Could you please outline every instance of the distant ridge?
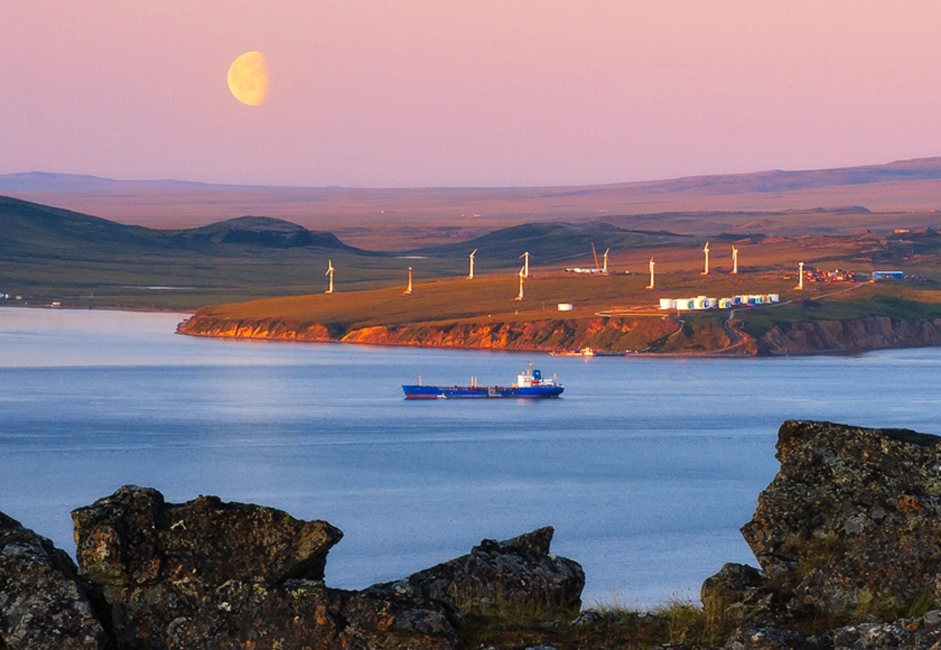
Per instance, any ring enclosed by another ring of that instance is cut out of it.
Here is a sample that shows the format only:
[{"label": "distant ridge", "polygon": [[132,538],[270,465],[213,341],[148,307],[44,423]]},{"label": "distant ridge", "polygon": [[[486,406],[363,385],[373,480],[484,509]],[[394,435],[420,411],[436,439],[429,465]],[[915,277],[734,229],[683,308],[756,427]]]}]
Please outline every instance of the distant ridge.
[{"label": "distant ridge", "polygon": [[894,161],[886,164],[804,170],[771,170],[725,174],[688,176],[650,181],[630,181],[602,184],[545,186],[495,187],[465,186],[439,186],[400,188],[347,188],[331,186],[257,185],[213,183],[167,179],[119,180],[100,176],[36,171],[0,174],[0,192],[104,190],[117,187],[137,187],[143,189],[199,189],[252,189],[340,190],[349,192],[392,191],[474,191],[523,190],[538,191],[541,196],[548,198],[584,195],[596,191],[607,191],[613,188],[630,188],[664,192],[678,192],[702,190],[717,194],[790,191],[831,186],[857,185],[884,182],[941,179],[941,156]]},{"label": "distant ridge", "polygon": [[118,180],[99,176],[32,171],[28,172],[6,174],[0,175],[0,193],[9,192],[38,192],[107,190],[119,187],[140,189],[145,190],[199,188],[214,189],[240,186],[210,184],[206,183],[168,179],[150,180]]},{"label": "distant ridge", "polygon": [[803,171],[767,171],[597,185],[542,187],[393,188],[299,187],[227,185],[171,180],[127,181],[88,176],[35,172],[0,175],[0,194],[98,216],[119,222],[170,230],[199,227],[244,215],[263,215],[292,222],[310,230],[332,232],[349,244],[364,249],[402,251],[469,240],[491,231],[524,223],[607,220],[624,229],[695,234],[722,232],[762,232],[773,236],[810,232],[850,233],[865,228],[940,226],[941,217],[941,156],[875,165]]}]

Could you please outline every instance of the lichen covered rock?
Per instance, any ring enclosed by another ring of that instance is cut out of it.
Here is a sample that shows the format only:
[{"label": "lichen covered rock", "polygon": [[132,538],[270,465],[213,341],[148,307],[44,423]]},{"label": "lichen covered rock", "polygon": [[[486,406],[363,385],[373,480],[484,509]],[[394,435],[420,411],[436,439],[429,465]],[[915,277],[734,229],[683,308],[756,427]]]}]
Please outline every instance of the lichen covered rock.
[{"label": "lichen covered rock", "polygon": [[127,485],[109,497],[73,512],[77,553],[82,574],[99,585],[110,609],[111,634],[120,650],[220,649],[246,647],[255,650],[294,648],[406,649],[449,650],[459,648],[456,611],[444,603],[400,594],[376,594],[330,589],[322,581],[327,551],[342,538],[342,532],[324,521],[301,521],[275,509],[254,505],[223,502],[216,497],[204,497],[182,504],[168,504],[157,490]]},{"label": "lichen covered rock", "polygon": [[324,521],[300,521],[279,510],[260,506],[223,502],[217,497],[201,497],[184,504],[167,504],[160,493],[153,489],[124,486],[111,496],[72,512],[78,559],[86,576],[99,584],[118,586],[142,585],[156,581],[199,581],[204,584],[219,585],[231,579],[253,579],[271,583],[290,578],[322,579],[327,553],[342,537],[342,532]]},{"label": "lichen covered rock", "polygon": [[65,552],[55,547],[51,541],[22,526],[10,517],[0,513],[0,648],[11,650],[93,650],[109,648],[107,636],[94,611],[88,596],[91,586],[78,579],[76,565]]},{"label": "lichen covered rock", "polygon": [[900,429],[869,429],[823,422],[786,421],[780,428],[777,449],[780,472],[760,496],[754,518],[742,528],[743,535],[778,592],[790,594],[811,614],[815,612],[858,620],[902,615],[919,604],[941,602],[941,438]]},{"label": "lichen covered rock", "polygon": [[550,554],[549,549],[554,530],[550,527],[545,527],[530,533],[501,542],[485,539],[468,554],[419,572],[399,581],[374,586],[369,590],[386,593],[390,592],[437,599],[453,604],[463,612],[486,612],[493,609],[506,608],[541,613],[578,611],[581,604],[581,594],[585,581],[584,573],[578,562]]}]

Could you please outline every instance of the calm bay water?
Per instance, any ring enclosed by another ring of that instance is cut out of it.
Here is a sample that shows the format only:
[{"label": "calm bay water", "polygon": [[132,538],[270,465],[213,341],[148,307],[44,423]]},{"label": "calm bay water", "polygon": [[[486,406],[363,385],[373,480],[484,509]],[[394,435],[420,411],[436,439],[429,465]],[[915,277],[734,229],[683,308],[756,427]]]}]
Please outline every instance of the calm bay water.
[{"label": "calm bay water", "polygon": [[[500,353],[210,340],[176,336],[180,315],[0,309],[0,509],[72,552],[70,509],[86,505],[128,483],[156,487],[172,502],[207,494],[282,508],[297,517],[326,519],[346,533],[327,561],[327,583],[355,589],[402,576],[466,552],[483,537],[503,539],[546,524],[556,527],[554,551],[582,562],[587,574],[586,600],[648,606],[674,597],[696,599],[700,583],[727,561],[756,563],[737,530],[754,511],[757,495],[775,474],[774,445],[778,426],[786,418],[825,419],[868,426],[896,426],[936,433],[941,369],[941,349],[878,352],[857,356],[778,359],[568,358]],[[531,361],[567,385],[563,399],[531,402],[513,400],[405,402],[400,387],[422,375],[426,383],[462,383],[475,374],[482,383],[508,383]]]}]

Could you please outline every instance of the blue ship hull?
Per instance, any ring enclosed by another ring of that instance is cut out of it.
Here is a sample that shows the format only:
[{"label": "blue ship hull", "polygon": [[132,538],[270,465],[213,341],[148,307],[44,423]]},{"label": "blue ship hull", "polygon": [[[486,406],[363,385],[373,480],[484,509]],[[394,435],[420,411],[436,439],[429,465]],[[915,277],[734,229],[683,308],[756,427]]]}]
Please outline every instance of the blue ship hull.
[{"label": "blue ship hull", "polygon": [[402,385],[406,399],[439,399],[462,398],[556,398],[565,390],[561,385],[547,386],[503,387],[499,386],[453,386],[447,387],[412,385]]}]

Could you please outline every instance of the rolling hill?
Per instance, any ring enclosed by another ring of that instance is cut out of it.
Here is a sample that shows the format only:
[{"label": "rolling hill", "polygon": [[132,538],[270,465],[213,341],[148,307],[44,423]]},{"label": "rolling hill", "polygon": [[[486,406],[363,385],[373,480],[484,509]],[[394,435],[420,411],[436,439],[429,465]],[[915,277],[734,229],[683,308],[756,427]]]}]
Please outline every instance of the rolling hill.
[{"label": "rolling hill", "polygon": [[[369,249],[404,250],[464,241],[499,228],[530,222],[605,220],[625,229],[667,231],[683,234],[756,231],[779,235],[819,232],[851,233],[864,228],[939,226],[941,216],[941,158],[925,158],[878,165],[803,171],[781,170],[587,186],[482,188],[372,188],[231,186],[172,181],[128,181],[35,172],[0,176],[0,194],[97,215],[123,223],[163,228],[190,228],[249,214],[285,219],[314,231],[331,231],[348,244]],[[858,206],[864,210],[834,212],[847,206]]]}]

